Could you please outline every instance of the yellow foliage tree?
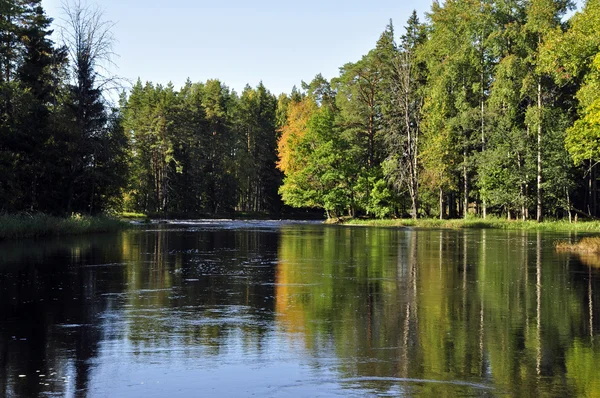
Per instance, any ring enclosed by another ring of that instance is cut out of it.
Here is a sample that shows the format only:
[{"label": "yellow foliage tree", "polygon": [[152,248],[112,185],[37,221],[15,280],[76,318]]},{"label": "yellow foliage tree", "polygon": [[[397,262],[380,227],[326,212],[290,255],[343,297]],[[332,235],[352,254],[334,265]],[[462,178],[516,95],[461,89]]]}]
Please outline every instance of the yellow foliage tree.
[{"label": "yellow foliage tree", "polygon": [[307,129],[307,123],[313,115],[319,108],[312,98],[306,97],[300,101],[290,103],[287,112],[287,120],[284,126],[280,130],[280,137],[278,143],[278,158],[277,167],[287,175],[297,169],[294,160],[294,150],[306,133]]}]

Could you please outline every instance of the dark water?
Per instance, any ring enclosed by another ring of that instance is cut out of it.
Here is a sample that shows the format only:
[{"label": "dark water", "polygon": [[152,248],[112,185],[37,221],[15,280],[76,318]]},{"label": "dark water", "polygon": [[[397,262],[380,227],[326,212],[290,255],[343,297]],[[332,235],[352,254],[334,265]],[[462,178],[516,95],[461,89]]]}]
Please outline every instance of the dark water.
[{"label": "dark water", "polygon": [[599,396],[600,390],[600,273],[591,260],[556,254],[551,244],[562,235],[484,230],[465,231],[355,228],[302,224],[216,222],[203,225],[156,226],[109,235],[42,241],[5,242],[0,245],[0,396],[154,397],[219,396],[478,396]]}]

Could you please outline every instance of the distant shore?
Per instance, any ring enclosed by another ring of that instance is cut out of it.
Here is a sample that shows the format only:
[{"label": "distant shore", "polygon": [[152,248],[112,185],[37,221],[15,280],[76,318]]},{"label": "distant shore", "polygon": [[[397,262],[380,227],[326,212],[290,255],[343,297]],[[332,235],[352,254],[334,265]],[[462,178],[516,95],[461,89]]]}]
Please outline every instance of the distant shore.
[{"label": "distant shore", "polygon": [[456,229],[481,228],[515,230],[560,231],[600,232],[600,221],[580,221],[571,223],[567,220],[546,221],[539,223],[535,221],[531,220],[524,221],[520,220],[508,220],[491,217],[486,219],[478,218],[456,219],[419,219],[415,220],[411,219],[347,219],[331,220],[327,223],[355,226],[401,227],[433,228]]},{"label": "distant shore", "polygon": [[199,220],[222,219],[247,220],[275,220],[279,219],[296,220],[325,220],[323,213],[318,211],[299,211],[295,212],[272,213],[268,212],[237,212],[213,214],[201,213],[174,213],[170,212],[164,213],[146,213],[124,212],[117,214],[117,218],[135,221],[166,220]]},{"label": "distant shore", "polygon": [[127,227],[129,223],[119,219],[106,216],[84,216],[76,215],[68,217],[60,217],[43,214],[34,214],[0,215],[0,240],[31,238],[54,236],[72,235],[116,231]]}]

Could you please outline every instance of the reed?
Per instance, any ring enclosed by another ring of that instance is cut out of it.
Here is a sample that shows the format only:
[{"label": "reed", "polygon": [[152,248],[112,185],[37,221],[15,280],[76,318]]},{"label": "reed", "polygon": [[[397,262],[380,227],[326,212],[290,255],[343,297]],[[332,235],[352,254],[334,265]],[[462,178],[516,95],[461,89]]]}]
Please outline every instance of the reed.
[{"label": "reed", "polygon": [[586,253],[593,253],[600,254],[600,237],[583,237],[580,241],[573,243],[565,241],[559,241],[555,243],[555,247],[557,251],[565,252]]}]

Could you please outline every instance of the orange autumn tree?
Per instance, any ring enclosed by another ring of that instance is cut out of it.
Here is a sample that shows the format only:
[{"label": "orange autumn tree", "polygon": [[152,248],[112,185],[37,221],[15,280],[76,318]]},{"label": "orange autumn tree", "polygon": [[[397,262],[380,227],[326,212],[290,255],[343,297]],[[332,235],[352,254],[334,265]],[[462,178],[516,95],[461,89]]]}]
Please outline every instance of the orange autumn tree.
[{"label": "orange autumn tree", "polygon": [[286,124],[281,127],[280,131],[281,133],[278,142],[278,155],[277,168],[287,175],[296,169],[294,159],[294,150],[305,135],[307,130],[307,124],[310,119],[319,108],[313,99],[309,97],[305,97],[299,101],[292,101],[289,105],[287,111],[287,119]]}]

